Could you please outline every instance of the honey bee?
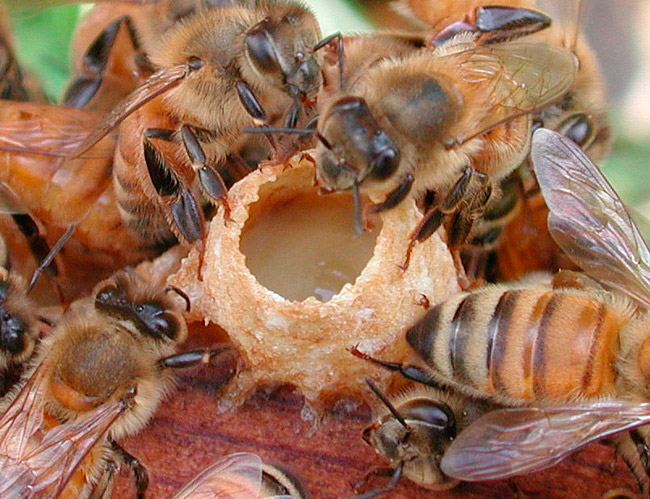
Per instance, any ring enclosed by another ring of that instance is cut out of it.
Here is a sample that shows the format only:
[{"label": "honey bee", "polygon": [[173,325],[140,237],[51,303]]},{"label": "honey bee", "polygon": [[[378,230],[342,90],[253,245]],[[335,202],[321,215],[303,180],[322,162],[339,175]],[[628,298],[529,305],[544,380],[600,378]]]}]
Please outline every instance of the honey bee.
[{"label": "honey bee", "polygon": [[[492,192],[492,184],[505,177],[520,164],[528,151],[532,122],[531,114],[562,97],[573,84],[577,63],[570,51],[542,42],[514,41],[502,44],[484,44],[471,33],[462,33],[439,47],[413,48],[395,56],[387,55],[398,42],[391,36],[360,38],[345,49],[345,67],[337,89],[333,91],[329,80],[319,96],[319,118],[316,129],[317,182],[323,192],[353,190],[357,199],[355,229],[359,232],[363,227],[359,192],[362,188],[374,203],[366,211],[375,213],[392,208],[412,193],[420,198],[428,191],[434,191],[436,199],[412,234],[406,267],[413,244],[430,236],[451,213],[461,214],[454,238],[463,241],[474,219],[484,208]],[[358,65],[356,61],[371,54],[371,63]],[[382,44],[387,48],[383,52],[375,47]],[[356,63],[347,64],[348,58]]]},{"label": "honey bee", "polygon": [[143,82],[149,74],[144,55],[137,52],[132,26],[124,18],[148,17],[152,12],[152,5],[136,5],[124,2],[99,2],[83,15],[76,27],[71,43],[72,63],[72,78],[61,101],[63,105],[96,111],[109,112]]},{"label": "honey bee", "polygon": [[31,357],[40,334],[39,321],[45,321],[39,314],[37,305],[29,296],[43,271],[49,271],[55,279],[60,270],[53,261],[74,231],[74,226],[70,227],[51,249],[38,232],[38,224],[22,207],[18,198],[10,191],[0,188],[0,213],[10,213],[16,223],[10,228],[14,230],[18,229],[26,232],[26,245],[38,263],[28,284],[15,265],[14,248],[9,246],[4,236],[0,234],[0,395],[5,393],[7,386],[6,372],[9,367],[23,363]]},{"label": "honey bee", "polygon": [[174,497],[174,499],[197,499],[205,497],[228,497],[246,499],[268,498],[304,499],[306,495],[302,487],[296,479],[280,468],[263,462],[260,457],[252,453],[233,453],[208,466],[183,487]]},{"label": "honey bee", "polygon": [[440,469],[440,462],[447,449],[458,435],[471,421],[475,421],[483,411],[476,403],[455,393],[421,385],[409,388],[400,394],[390,399],[380,392],[371,379],[367,378],[368,385],[383,403],[383,409],[375,418],[374,422],[364,430],[362,439],[378,453],[390,461],[391,468],[378,468],[373,470],[364,477],[358,485],[364,485],[372,475],[388,474],[392,478],[386,487],[368,492],[358,497],[365,499],[389,492],[398,482],[402,476],[429,490],[447,490],[457,485],[458,481],[444,474]]},{"label": "honey bee", "polygon": [[[142,237],[129,228],[123,220],[120,205],[114,191],[112,157],[114,153],[116,141],[114,136],[108,136],[82,157],[71,159],[62,157],[74,150],[101,119],[101,114],[51,105],[4,101],[0,113],[0,182],[4,189],[18,194],[22,207],[12,215],[20,225],[26,222],[27,226],[20,228],[25,233],[42,234],[46,242],[51,245],[73,224],[77,228],[61,257],[67,273],[58,281],[68,299],[88,294],[96,283],[110,276],[116,269],[135,264],[158,253],[161,248],[157,241]],[[39,221],[45,230],[36,230],[24,216],[25,212]],[[43,258],[47,251],[41,252],[36,258]]]},{"label": "honey bee", "polygon": [[[450,387],[467,396],[496,404],[525,409],[501,414],[502,422],[490,429],[488,423],[482,423],[450,454],[443,459],[442,471],[461,480],[502,478],[547,467],[587,442],[609,436],[636,477],[645,496],[650,492],[646,453],[650,432],[644,425],[650,421],[647,386],[650,345],[648,333],[650,298],[650,251],[615,191],[598,169],[572,140],[544,128],[534,133],[531,157],[549,212],[549,230],[561,248],[587,275],[580,279],[555,278],[553,285],[492,285],[470,293],[463,293],[433,308],[406,332],[406,340],[425,367],[398,365],[372,359],[417,381]],[[498,436],[490,432],[509,428]],[[472,464],[476,465],[475,472],[468,471]]]},{"label": "honey bee", "polygon": [[[0,454],[5,463],[0,469],[0,496],[5,497],[22,497],[26,490],[61,497],[103,497],[109,493],[115,472],[123,462],[133,469],[139,497],[143,497],[148,482],[146,469],[116,443],[118,439],[138,431],[149,421],[161,401],[173,388],[173,377],[169,369],[187,367],[204,363],[228,349],[198,350],[176,354],[177,346],[187,337],[187,328],[181,312],[189,307],[189,298],[177,288],[153,288],[125,270],[98,284],[92,297],[75,302],[51,334],[41,342],[33,369],[26,374],[18,389],[6,397],[4,414],[0,419]],[[169,292],[175,292],[183,300],[178,300]]]},{"label": "honey bee", "polygon": [[321,83],[319,46],[320,30],[314,16],[304,7],[290,0],[243,0],[234,4],[215,5],[198,1],[190,2],[160,2],[150,7],[150,15],[125,18],[122,22],[132,26],[139,45],[156,72],[110,113],[104,122],[75,152],[80,155],[121,122],[114,164],[115,191],[127,226],[153,240],[163,241],[174,237],[185,244],[203,240],[205,231],[199,193],[210,202],[221,202],[227,210],[227,189],[219,171],[245,125],[268,123],[266,108],[279,102],[287,102],[287,123],[293,127],[300,116],[300,111],[316,93]]},{"label": "honey bee", "polygon": [[[597,58],[586,38],[580,31],[580,15],[585,1],[559,2],[555,0],[510,0],[496,4],[487,0],[470,0],[451,2],[438,2],[405,0],[400,3],[402,12],[407,12],[430,30],[427,36],[427,43],[434,46],[441,45],[460,33],[474,33],[486,43],[503,40],[502,34],[491,31],[495,19],[512,24],[512,29],[503,31],[505,36],[528,35],[530,39],[543,41],[572,51],[579,62],[574,82],[562,98],[533,113],[534,128],[542,126],[562,133],[576,142],[598,163],[607,153],[611,144],[611,133],[606,113],[603,79]],[[499,188],[502,195],[490,204],[483,215],[476,220],[464,255],[468,276],[515,280],[534,270],[556,270],[567,261],[546,230],[547,211],[534,177],[529,159],[528,158],[509,176],[501,181]],[[550,15],[553,21],[550,27],[530,33],[526,26],[537,26],[534,22],[529,23],[521,21],[537,18],[540,25],[544,25],[544,16],[539,12],[535,14],[534,8],[538,8]],[[539,250],[541,244],[547,251]]]}]

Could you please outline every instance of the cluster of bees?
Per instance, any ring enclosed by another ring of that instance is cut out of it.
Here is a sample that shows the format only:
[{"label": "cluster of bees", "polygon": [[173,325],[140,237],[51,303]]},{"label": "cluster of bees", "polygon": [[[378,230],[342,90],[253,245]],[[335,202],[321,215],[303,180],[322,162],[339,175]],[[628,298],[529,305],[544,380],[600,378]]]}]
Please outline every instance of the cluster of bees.
[{"label": "cluster of bees", "polygon": [[[406,365],[375,358],[353,347],[350,353],[402,374],[417,387],[388,398],[368,378],[368,385],[385,407],[362,437],[392,464],[391,482],[359,495],[367,499],[390,491],[402,476],[428,489],[447,489],[461,481],[503,478],[548,467],[583,444],[606,437],[615,443],[646,496],[650,493],[647,375],[650,365],[647,309],[650,305],[650,252],[622,202],[594,164],[606,154],[610,139],[597,63],[578,27],[579,2],[566,2],[569,14],[548,16],[533,0],[467,1],[402,0],[400,10],[412,20],[412,31],[323,37],[314,15],[294,0],[162,0],[99,3],[80,26],[74,46],[75,73],[60,105],[45,104],[20,69],[6,28],[1,41],[0,173],[2,205],[39,264],[28,286],[10,244],[3,244],[0,278],[0,368],[26,365],[19,381],[0,401],[0,497],[104,497],[110,495],[116,473],[123,463],[132,468],[138,496],[144,497],[148,482],[146,469],[116,442],[144,427],[173,385],[172,370],[216,361],[233,352],[226,346],[177,353],[189,332],[182,314],[192,306],[183,289],[147,283],[128,267],[178,243],[204,250],[206,220],[219,208],[228,213],[228,188],[268,157],[278,162],[313,144],[317,184],[322,192],[352,191],[355,199],[354,230],[363,231],[370,217],[415,196],[423,212],[401,266],[407,268],[411,249],[443,226],[465,292],[431,307],[405,334],[417,363]],[[304,497],[293,477],[245,452],[221,459],[190,482],[176,497]],[[64,305],[78,299],[51,325],[28,294],[44,271]],[[512,284],[483,284],[523,277],[535,270],[553,270],[567,268],[553,277],[537,274]]]}]

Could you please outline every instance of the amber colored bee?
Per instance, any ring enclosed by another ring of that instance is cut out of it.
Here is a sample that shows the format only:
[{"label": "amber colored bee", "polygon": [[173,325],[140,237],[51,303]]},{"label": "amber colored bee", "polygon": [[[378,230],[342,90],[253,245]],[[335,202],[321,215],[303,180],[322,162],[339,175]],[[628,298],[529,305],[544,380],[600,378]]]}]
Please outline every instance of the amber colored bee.
[{"label": "amber colored bee", "polygon": [[[2,227],[8,232],[0,234],[0,397],[7,389],[6,368],[25,362],[33,353],[40,334],[39,321],[45,321],[39,314],[37,305],[29,295],[43,272],[49,273],[54,279],[58,278],[59,268],[54,260],[73,232],[75,226],[71,226],[51,248],[40,234],[38,224],[26,211],[18,198],[8,189],[0,187],[0,212],[6,213],[8,218],[15,223],[9,223],[3,218]],[[26,252],[30,252],[37,265],[28,284],[21,273],[24,269],[22,263],[23,258],[15,254],[18,248],[14,241],[17,232],[23,232],[23,242]],[[8,240],[10,234],[15,237]]]},{"label": "amber colored bee", "polygon": [[[0,373],[10,364],[23,362],[30,357],[34,349],[39,334],[36,304],[29,298],[27,285],[19,274],[9,271],[3,266],[0,270]],[[0,383],[1,389],[5,383]],[[1,376],[0,381],[4,381]]]},{"label": "amber colored bee", "polygon": [[[504,416],[498,428],[513,427],[499,436],[491,435],[487,424],[479,424],[476,431],[448,459],[450,464],[442,469],[449,475],[464,480],[501,478],[544,468],[557,462],[566,454],[591,441],[609,436],[635,475],[644,494],[649,494],[650,486],[644,451],[650,439],[650,430],[644,424],[650,421],[647,386],[650,369],[650,339],[648,335],[650,298],[650,252],[623,203],[602,174],[572,140],[542,128],[533,136],[532,157],[536,174],[549,209],[549,230],[563,251],[583,269],[587,277],[580,279],[555,278],[554,285],[494,285],[459,295],[433,308],[406,332],[406,339],[424,367],[381,364],[400,371],[419,381],[450,387],[470,397],[512,407],[533,407]],[[467,471],[474,464],[475,472]]]},{"label": "amber colored bee", "polygon": [[[344,68],[339,81],[327,80],[319,99],[319,118],[317,126],[317,182],[323,191],[364,190],[375,204],[367,207],[371,214],[392,208],[412,193],[420,198],[428,191],[435,191],[435,200],[412,235],[412,244],[426,238],[440,226],[448,214],[461,213],[456,239],[464,240],[474,219],[482,210],[490,197],[493,183],[501,180],[522,162],[528,151],[532,122],[531,114],[562,97],[573,83],[576,69],[574,57],[568,50],[542,42],[514,41],[501,44],[485,44],[472,33],[461,33],[437,48],[421,47],[390,55],[395,46],[412,41],[400,36],[360,37],[352,43],[339,42],[339,52],[346,54],[339,62]],[[534,18],[526,25],[532,30],[544,28]],[[362,230],[360,207],[356,216],[356,230]],[[498,25],[492,29],[495,34],[501,32]],[[364,58],[369,59],[364,65],[357,62]]]},{"label": "amber colored bee", "polygon": [[[427,43],[437,46],[462,32],[470,32],[492,44],[495,39],[491,27],[495,19],[511,22],[513,32],[517,32],[524,19],[536,17],[532,9],[538,8],[550,15],[553,21],[549,28],[534,32],[530,39],[545,41],[555,46],[564,47],[572,51],[580,63],[572,87],[558,100],[533,113],[534,126],[552,129],[572,139],[585,150],[593,161],[599,162],[609,150],[611,143],[611,134],[606,112],[603,78],[598,61],[585,36],[580,33],[580,15],[584,2],[577,0],[562,2],[555,0],[509,0],[505,2],[492,2],[488,0],[468,0],[440,2],[405,0],[400,3],[402,12],[406,12],[429,29]],[[501,194],[476,221],[464,255],[468,275],[475,277],[486,277],[490,280],[499,279],[514,280],[522,277],[528,272],[542,269],[555,271],[568,261],[546,230],[547,210],[535,181],[530,163],[527,158],[510,176],[500,182]],[[512,35],[504,29],[505,36]]]},{"label": "amber colored bee", "polygon": [[263,462],[261,458],[255,454],[242,452],[231,454],[220,459],[204,469],[181,489],[173,499],[197,499],[207,497],[227,497],[253,499],[271,498],[304,499],[306,495],[300,484],[295,478],[279,467]]},{"label": "amber colored bee", "polygon": [[[286,102],[288,124],[295,126],[302,107],[320,88],[321,78],[318,52],[320,32],[316,19],[306,8],[290,0],[245,1],[216,5],[210,2],[160,2],[151,7],[150,14],[123,19],[155,73],[129,97],[114,109],[104,123],[78,150],[79,155],[122,121],[114,164],[115,190],[126,224],[151,240],[163,241],[175,237],[185,244],[202,240],[205,232],[201,200],[226,203],[226,186],[218,171],[224,164],[243,127],[268,122],[266,108],[281,102]],[[72,86],[87,96],[89,76]],[[101,54],[108,53],[109,47],[103,47]]]},{"label": "amber colored bee", "polygon": [[[112,156],[115,149],[115,136],[107,137],[81,157],[72,159],[63,157],[80,145],[101,118],[100,114],[51,105],[3,101],[0,111],[0,182],[19,197],[25,212],[41,223],[41,234],[51,246],[72,224],[76,225],[76,230],[61,256],[66,273],[60,283],[67,299],[88,294],[96,283],[112,274],[115,270],[153,256],[161,250],[159,244],[131,230],[123,220],[120,206],[114,192]],[[30,227],[24,227],[23,232],[27,233]]]},{"label": "amber colored bee", "polygon": [[[356,487],[365,485],[370,477],[381,474],[391,476],[391,481],[383,488],[373,490],[357,497],[365,499],[389,492],[398,482],[402,476],[429,490],[447,490],[457,485],[458,481],[445,475],[440,469],[440,462],[444,454],[459,433],[472,421],[476,420],[485,411],[475,403],[450,391],[445,391],[422,385],[408,388],[390,399],[380,392],[368,377],[367,381],[372,391],[383,401],[383,407],[363,433],[364,441],[390,462],[391,468],[377,468],[369,472]],[[359,351],[354,352],[363,357]]]},{"label": "amber colored bee", "polygon": [[129,26],[123,19],[128,16],[133,17],[151,15],[152,5],[136,5],[125,2],[100,2],[93,6],[80,20],[75,29],[71,44],[72,62],[72,79],[62,99],[64,105],[96,111],[109,112],[143,82],[149,74],[144,66],[144,60],[138,55]]},{"label": "amber colored bee", "polygon": [[4,414],[0,419],[0,454],[5,463],[0,468],[0,496],[5,497],[22,497],[26,490],[56,497],[103,497],[109,494],[114,476],[122,462],[133,468],[139,497],[143,497],[148,481],[145,468],[117,444],[116,440],[138,431],[149,421],[161,401],[173,388],[172,368],[181,368],[208,362],[218,350],[199,350],[176,354],[178,346],[186,337],[188,331],[181,312],[189,306],[189,299],[177,288],[154,288],[128,272],[122,272],[98,284],[92,297],[75,302],[51,334],[43,340],[32,371],[25,376],[18,390],[6,397]]}]

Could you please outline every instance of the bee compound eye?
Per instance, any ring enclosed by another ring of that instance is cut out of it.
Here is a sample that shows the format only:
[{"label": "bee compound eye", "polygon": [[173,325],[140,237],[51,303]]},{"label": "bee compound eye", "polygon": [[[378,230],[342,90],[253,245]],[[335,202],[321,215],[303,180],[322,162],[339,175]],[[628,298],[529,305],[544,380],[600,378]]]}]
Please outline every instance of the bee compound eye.
[{"label": "bee compound eye", "polygon": [[385,179],[391,176],[398,168],[400,155],[398,150],[394,148],[389,148],[381,151],[373,160],[371,164],[372,172],[372,176],[377,179]]},{"label": "bee compound eye", "polygon": [[117,286],[111,285],[103,288],[96,293],[95,298],[95,304],[102,305],[112,303],[116,298]]},{"label": "bee compound eye", "polygon": [[11,354],[19,354],[24,349],[25,343],[24,332],[25,334],[25,326],[23,322],[15,316],[10,314],[4,313],[0,325],[0,350],[3,350]]},{"label": "bee compound eye", "polygon": [[246,49],[249,56],[253,63],[261,72],[271,74],[281,72],[280,66],[274,50],[273,44],[265,27],[260,23],[249,31],[246,36]]},{"label": "bee compound eye", "polygon": [[579,113],[568,118],[560,128],[561,131],[565,136],[573,141],[580,146],[584,147],[587,145],[593,134],[593,127],[588,115],[583,113]]},{"label": "bee compound eye", "polygon": [[178,321],[174,315],[169,313],[158,304],[152,303],[146,303],[136,307],[136,312],[141,322],[145,328],[145,332],[151,336],[160,339],[175,339],[179,330],[179,325]]}]

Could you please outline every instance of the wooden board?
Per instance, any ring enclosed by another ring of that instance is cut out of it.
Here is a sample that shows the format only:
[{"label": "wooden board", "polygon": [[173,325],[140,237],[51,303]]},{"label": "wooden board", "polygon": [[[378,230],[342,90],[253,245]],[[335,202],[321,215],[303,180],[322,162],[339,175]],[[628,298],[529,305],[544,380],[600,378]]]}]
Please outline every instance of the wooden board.
[{"label": "wooden board", "polygon": [[[301,418],[302,398],[287,387],[270,393],[261,391],[239,409],[219,413],[218,387],[227,380],[229,368],[208,366],[185,371],[179,377],[178,390],[160,408],[151,424],[138,434],[122,441],[124,447],[140,459],[149,471],[151,482],[147,496],[155,499],[169,497],[202,468],[226,454],[244,451],[256,453],[266,460],[284,465],[300,476],[311,498],[345,498],[354,495],[352,484],[374,467],[386,466],[386,462],[361,440],[361,433],[370,420],[370,411],[364,404],[342,403],[326,414],[318,425]],[[508,481],[460,485],[452,491],[433,493],[404,480],[387,497],[403,498],[448,497],[525,497],[599,497],[611,489],[624,487],[632,491],[637,491],[633,476],[611,448],[601,444],[595,444],[573,455],[553,469]],[[130,475],[123,469],[116,485],[113,497],[126,498],[135,495]],[[187,348],[195,348],[199,340],[195,338]],[[385,482],[377,478],[376,486]]]}]

